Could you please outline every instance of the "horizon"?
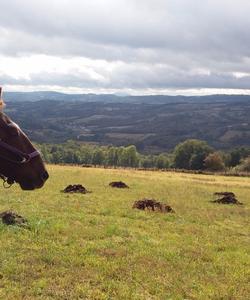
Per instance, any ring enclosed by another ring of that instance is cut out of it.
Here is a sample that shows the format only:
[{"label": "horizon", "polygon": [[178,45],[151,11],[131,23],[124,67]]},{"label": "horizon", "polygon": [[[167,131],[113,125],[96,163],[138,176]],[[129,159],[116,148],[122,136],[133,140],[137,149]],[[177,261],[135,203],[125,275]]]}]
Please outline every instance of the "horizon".
[{"label": "horizon", "polygon": [[155,94],[129,94],[109,93],[104,93],[84,92],[80,93],[74,92],[61,91],[53,90],[41,90],[21,91],[17,90],[17,91],[6,90],[2,92],[4,96],[4,93],[25,93],[23,94],[30,93],[55,93],[65,95],[95,95],[99,96],[104,95],[108,95],[120,97],[135,97],[156,96],[177,97],[202,97],[211,96],[209,97],[216,96],[250,96],[250,94],[248,93],[241,93],[235,92],[227,93],[218,91],[217,93],[197,94],[165,94],[161,93]]}]

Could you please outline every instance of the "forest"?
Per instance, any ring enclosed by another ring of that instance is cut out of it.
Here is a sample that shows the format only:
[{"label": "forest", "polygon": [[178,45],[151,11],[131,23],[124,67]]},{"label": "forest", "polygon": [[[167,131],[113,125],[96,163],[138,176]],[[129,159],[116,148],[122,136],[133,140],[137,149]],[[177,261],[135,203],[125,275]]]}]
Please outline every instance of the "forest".
[{"label": "forest", "polygon": [[194,140],[187,140],[177,145],[172,152],[167,152],[155,155],[146,155],[138,152],[135,145],[130,145],[126,147],[103,146],[87,144],[80,142],[71,141],[61,144],[38,144],[44,158],[48,163],[61,164],[75,164],[88,166],[134,167],[132,168],[164,169],[168,169],[205,170],[214,172],[219,171],[250,172],[250,147],[241,147],[228,151],[217,151],[210,146],[204,141]]}]

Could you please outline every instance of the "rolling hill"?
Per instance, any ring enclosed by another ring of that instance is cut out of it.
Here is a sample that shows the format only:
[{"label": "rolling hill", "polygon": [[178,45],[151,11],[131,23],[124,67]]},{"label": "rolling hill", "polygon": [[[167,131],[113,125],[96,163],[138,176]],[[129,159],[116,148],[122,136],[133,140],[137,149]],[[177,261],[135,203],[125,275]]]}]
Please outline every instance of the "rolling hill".
[{"label": "rolling hill", "polygon": [[171,150],[181,141],[191,138],[201,139],[206,141],[212,146],[218,149],[227,149],[239,146],[250,146],[250,96],[231,96],[219,95],[199,97],[169,96],[136,96],[120,97],[113,95],[70,95],[47,92],[38,92],[36,93],[6,94],[7,105],[6,112],[23,127],[32,139],[38,142],[63,142],[70,139],[93,143],[121,145],[135,144],[140,152],[151,153],[157,153]]}]

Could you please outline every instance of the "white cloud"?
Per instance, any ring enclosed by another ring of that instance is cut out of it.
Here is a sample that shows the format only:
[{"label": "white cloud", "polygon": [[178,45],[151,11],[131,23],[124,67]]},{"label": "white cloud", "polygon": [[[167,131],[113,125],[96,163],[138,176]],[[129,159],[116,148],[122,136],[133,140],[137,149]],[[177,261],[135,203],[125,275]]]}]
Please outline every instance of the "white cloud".
[{"label": "white cloud", "polygon": [[250,22],[248,15],[250,4],[249,0],[184,0],[94,0],[90,1],[74,0],[33,1],[29,0],[7,0],[1,4],[0,35],[0,84],[4,84],[9,89],[49,89],[54,88],[65,91],[84,90],[95,92],[125,90],[135,93],[183,91],[210,91],[229,92],[249,89],[250,69],[250,38],[249,34]]}]

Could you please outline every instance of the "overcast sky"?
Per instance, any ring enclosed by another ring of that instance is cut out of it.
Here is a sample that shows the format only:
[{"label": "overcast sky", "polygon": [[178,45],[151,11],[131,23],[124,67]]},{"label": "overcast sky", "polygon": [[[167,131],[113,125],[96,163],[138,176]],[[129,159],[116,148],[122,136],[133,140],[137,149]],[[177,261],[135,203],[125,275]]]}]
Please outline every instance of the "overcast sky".
[{"label": "overcast sky", "polygon": [[0,84],[7,90],[23,91],[38,90],[52,90],[70,92],[118,93],[143,94],[199,94],[222,93],[250,93],[250,0],[244,0],[49,0],[0,0]]}]

